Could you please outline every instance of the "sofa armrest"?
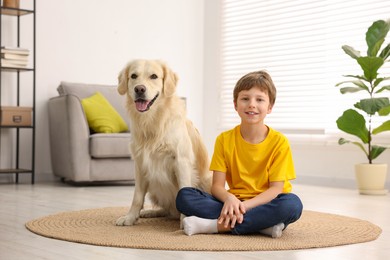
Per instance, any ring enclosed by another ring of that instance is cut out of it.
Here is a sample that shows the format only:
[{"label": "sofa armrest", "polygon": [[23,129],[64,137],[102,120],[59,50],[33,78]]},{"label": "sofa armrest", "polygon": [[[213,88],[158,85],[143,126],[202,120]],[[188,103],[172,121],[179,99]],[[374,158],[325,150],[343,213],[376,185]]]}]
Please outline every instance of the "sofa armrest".
[{"label": "sofa armrest", "polygon": [[90,180],[90,161],[91,159],[89,153],[89,127],[79,97],[72,95],[64,95],[56,97],[50,99],[48,103],[49,115],[50,144],[51,150],[51,157],[53,172],[56,175],[64,178],[76,181],[86,181]]}]

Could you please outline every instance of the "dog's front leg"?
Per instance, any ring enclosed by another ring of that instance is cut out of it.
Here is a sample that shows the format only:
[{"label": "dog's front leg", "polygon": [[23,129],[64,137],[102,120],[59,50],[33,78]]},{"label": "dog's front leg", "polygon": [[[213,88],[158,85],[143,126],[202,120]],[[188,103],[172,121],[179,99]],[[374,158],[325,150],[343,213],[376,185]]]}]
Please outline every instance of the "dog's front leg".
[{"label": "dog's front leg", "polygon": [[129,226],[134,225],[134,224],[138,219],[140,215],[140,212],[143,207],[146,193],[147,189],[147,183],[137,176],[138,171],[136,171],[136,181],[134,195],[131,207],[127,215],[121,217],[116,221],[116,225],[121,226]]},{"label": "dog's front leg", "polygon": [[[179,189],[186,187],[192,187],[192,175],[191,168],[192,170],[191,164],[184,159],[185,160],[181,160],[182,164],[177,164],[175,174],[176,172],[176,178],[178,183]],[[180,229],[183,229],[183,220],[186,216],[184,214],[180,214]]]}]

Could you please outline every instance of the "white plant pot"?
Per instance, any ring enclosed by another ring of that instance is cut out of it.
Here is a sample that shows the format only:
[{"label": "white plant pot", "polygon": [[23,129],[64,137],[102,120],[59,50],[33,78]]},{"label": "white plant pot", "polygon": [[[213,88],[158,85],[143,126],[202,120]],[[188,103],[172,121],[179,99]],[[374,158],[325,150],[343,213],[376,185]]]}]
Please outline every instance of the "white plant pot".
[{"label": "white plant pot", "polygon": [[385,185],[387,173],[387,164],[371,164],[366,163],[362,164],[355,164],[355,171],[357,184],[360,194],[371,195],[386,195],[388,191],[385,189]]}]

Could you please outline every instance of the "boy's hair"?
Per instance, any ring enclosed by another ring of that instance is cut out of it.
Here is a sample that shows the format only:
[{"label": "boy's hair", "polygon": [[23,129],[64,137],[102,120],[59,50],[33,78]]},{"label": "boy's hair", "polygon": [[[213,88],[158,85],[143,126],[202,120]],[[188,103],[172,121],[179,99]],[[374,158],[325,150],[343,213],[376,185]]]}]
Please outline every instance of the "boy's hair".
[{"label": "boy's hair", "polygon": [[245,75],[241,78],[237,82],[233,92],[234,103],[236,104],[239,92],[243,91],[244,90],[249,90],[254,87],[258,88],[262,91],[268,94],[270,102],[270,105],[273,106],[275,102],[276,98],[276,88],[274,84],[270,75],[266,72],[262,70],[260,71],[251,72]]}]

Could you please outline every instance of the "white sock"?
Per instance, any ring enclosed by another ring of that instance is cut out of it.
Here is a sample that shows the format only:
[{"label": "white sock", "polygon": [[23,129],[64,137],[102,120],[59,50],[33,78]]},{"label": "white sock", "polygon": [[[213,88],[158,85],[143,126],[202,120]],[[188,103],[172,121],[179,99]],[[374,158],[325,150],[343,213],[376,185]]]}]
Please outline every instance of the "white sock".
[{"label": "white sock", "polygon": [[205,234],[218,233],[217,224],[217,219],[208,219],[200,218],[195,216],[191,216],[189,217],[185,217],[183,220],[184,233],[189,236],[196,234],[202,233]]},{"label": "white sock", "polygon": [[270,236],[272,236],[272,238],[280,238],[282,236],[282,232],[284,228],[284,223],[280,223],[276,225],[259,231],[261,232],[259,233],[264,234]]}]

